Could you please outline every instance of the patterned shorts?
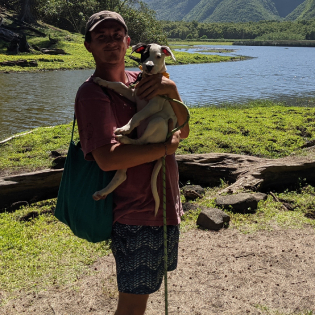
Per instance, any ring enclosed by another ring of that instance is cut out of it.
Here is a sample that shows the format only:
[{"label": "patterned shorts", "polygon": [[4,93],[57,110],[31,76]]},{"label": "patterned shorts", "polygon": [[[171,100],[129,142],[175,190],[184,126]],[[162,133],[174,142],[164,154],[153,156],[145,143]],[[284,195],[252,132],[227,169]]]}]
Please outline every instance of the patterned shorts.
[{"label": "patterned shorts", "polygon": [[[112,238],[112,251],[116,261],[117,278],[118,288],[119,292],[135,294],[150,294],[158,290],[161,285],[164,273],[164,250],[163,227],[125,225],[125,224],[116,223],[113,225]],[[179,225],[175,226],[167,226],[168,244],[168,271],[172,271],[176,269],[177,265],[179,234]]]}]

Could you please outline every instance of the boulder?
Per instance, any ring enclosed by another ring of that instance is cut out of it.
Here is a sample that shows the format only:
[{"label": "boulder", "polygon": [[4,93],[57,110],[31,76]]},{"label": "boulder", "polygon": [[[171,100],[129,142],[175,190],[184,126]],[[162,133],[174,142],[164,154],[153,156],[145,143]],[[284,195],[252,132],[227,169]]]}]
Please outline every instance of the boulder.
[{"label": "boulder", "polygon": [[191,210],[195,211],[196,210],[201,207],[197,206],[199,205],[189,202],[184,202],[182,205],[184,213],[185,212],[187,212]]},{"label": "boulder", "polygon": [[225,226],[228,226],[230,220],[230,216],[221,210],[216,208],[203,208],[202,212],[199,215],[197,221],[197,225],[201,226],[203,228],[211,230],[219,230]]},{"label": "boulder", "polygon": [[187,185],[182,188],[182,190],[184,195],[187,201],[188,200],[194,200],[198,198],[202,198],[205,193],[205,191],[201,186],[197,185]]},{"label": "boulder", "polygon": [[260,193],[238,193],[240,194],[230,195],[218,196],[216,199],[216,203],[217,205],[229,210],[242,213],[250,213],[254,212],[257,208],[258,202],[261,200],[266,200],[267,196],[266,194]]}]

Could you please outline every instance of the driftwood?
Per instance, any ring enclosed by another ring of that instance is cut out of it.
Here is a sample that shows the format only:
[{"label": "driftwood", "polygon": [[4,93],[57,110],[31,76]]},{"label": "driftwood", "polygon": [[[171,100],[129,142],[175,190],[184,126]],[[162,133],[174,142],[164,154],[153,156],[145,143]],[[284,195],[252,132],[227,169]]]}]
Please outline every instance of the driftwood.
[{"label": "driftwood", "polygon": [[182,182],[190,181],[193,183],[208,186],[214,186],[220,184],[221,179],[233,184],[220,192],[223,193],[235,193],[241,190],[266,191],[273,189],[285,188],[296,183],[301,179],[305,179],[309,182],[315,182],[315,158],[299,157],[290,157],[279,159],[268,159],[242,155],[221,153],[223,154],[203,154],[181,155],[177,156],[177,160],[179,168],[180,180]]},{"label": "driftwood", "polygon": [[[300,179],[305,179],[309,182],[315,182],[315,157],[290,157],[279,159],[268,159],[236,154],[214,154],[201,154],[181,155],[175,156],[178,162],[180,182],[184,184],[188,181],[194,184],[198,184],[204,186],[216,186],[220,185],[222,179],[232,184],[228,187],[220,192],[234,193],[243,189],[257,191],[269,191],[273,189],[286,188],[295,183]],[[0,178],[0,209],[7,207],[9,211],[10,205],[18,201],[24,201],[31,202],[56,197],[62,174],[63,169],[55,170],[50,169],[31,173]]]},{"label": "driftwood", "polygon": [[38,62],[36,60],[32,60],[20,59],[21,60],[9,61],[0,62],[0,66],[12,66],[29,67],[36,67],[38,66]]},{"label": "driftwood", "polygon": [[57,196],[63,169],[55,170],[48,169],[45,170],[0,178],[0,209],[7,208],[10,210],[10,206],[14,203],[18,201],[26,201],[30,203],[42,200],[53,198]]}]

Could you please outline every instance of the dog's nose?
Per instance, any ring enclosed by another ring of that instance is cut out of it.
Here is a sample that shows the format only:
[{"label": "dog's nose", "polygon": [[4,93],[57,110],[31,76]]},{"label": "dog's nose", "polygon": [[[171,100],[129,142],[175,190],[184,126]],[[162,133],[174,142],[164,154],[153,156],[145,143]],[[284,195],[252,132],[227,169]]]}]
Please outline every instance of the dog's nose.
[{"label": "dog's nose", "polygon": [[151,72],[151,70],[152,70],[154,66],[152,65],[146,65],[147,72]]}]

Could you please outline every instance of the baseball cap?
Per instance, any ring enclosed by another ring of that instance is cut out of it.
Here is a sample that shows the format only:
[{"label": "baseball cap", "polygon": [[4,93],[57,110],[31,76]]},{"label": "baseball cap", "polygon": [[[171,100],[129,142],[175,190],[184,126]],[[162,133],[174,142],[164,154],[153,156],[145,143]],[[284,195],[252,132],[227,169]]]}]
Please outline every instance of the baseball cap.
[{"label": "baseball cap", "polygon": [[86,25],[86,29],[85,34],[89,33],[88,32],[94,30],[97,25],[106,20],[113,19],[111,20],[115,20],[124,26],[124,27],[127,33],[128,31],[128,29],[126,24],[124,20],[121,15],[115,12],[104,10],[106,11],[101,11],[92,15],[89,19]]}]

